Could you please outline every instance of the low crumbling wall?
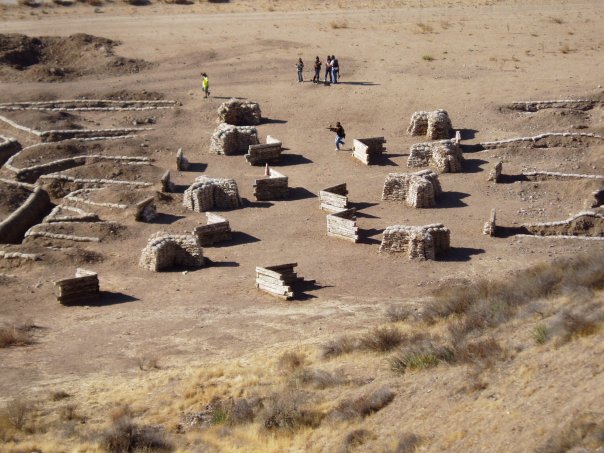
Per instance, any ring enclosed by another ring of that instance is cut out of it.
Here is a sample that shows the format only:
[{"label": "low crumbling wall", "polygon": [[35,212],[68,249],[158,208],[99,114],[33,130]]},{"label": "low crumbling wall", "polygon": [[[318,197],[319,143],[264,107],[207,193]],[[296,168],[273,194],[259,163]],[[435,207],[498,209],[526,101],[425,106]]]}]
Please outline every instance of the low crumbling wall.
[{"label": "low crumbling wall", "polygon": [[548,222],[522,225],[532,234],[542,236],[577,236],[600,237],[604,237],[604,215],[593,211],[585,211],[577,214],[563,221]]},{"label": "low crumbling wall", "polygon": [[558,172],[538,171],[523,171],[521,174],[529,180],[533,181],[554,180],[571,180],[580,179],[595,180],[604,181],[604,175],[581,174],[563,173]]},{"label": "low crumbling wall", "polygon": [[[521,145],[525,145],[529,147],[542,147],[544,143],[541,143],[549,138],[569,138],[573,139],[588,138],[598,140],[604,140],[604,136],[598,134],[592,133],[555,132],[549,132],[530,137],[520,137],[502,140],[483,142],[479,143],[479,146],[483,149],[491,149],[504,148],[510,146]],[[547,147],[547,142],[545,144]]]},{"label": "low crumbling wall", "polygon": [[0,166],[4,165],[4,163],[8,161],[11,157],[21,150],[21,146],[19,142],[12,138],[7,137],[0,135]]},{"label": "low crumbling wall", "polygon": [[76,190],[84,188],[93,188],[108,185],[116,185],[136,187],[147,187],[152,186],[152,183],[139,181],[116,180],[110,179],[82,178],[74,177],[59,173],[44,175],[40,176],[39,181],[48,191],[59,197],[64,196]]},{"label": "low crumbling wall", "polygon": [[51,211],[52,205],[48,193],[40,187],[34,187],[31,194],[24,203],[9,216],[0,223],[0,243],[20,243],[28,229],[37,224]]},{"label": "low crumbling wall", "polygon": [[72,222],[96,222],[100,221],[98,214],[89,212],[86,211],[77,207],[61,204],[52,209],[52,211],[43,219],[42,223]]},{"label": "low crumbling wall", "polygon": [[339,212],[348,208],[348,197],[347,199],[348,192],[346,183],[322,189],[319,193],[320,209],[331,212]]},{"label": "low crumbling wall", "polygon": [[358,228],[356,224],[356,210],[353,208],[334,213],[326,216],[327,226],[327,235],[354,242],[358,242],[359,238],[358,233]]},{"label": "low crumbling wall", "polygon": [[218,110],[218,123],[225,123],[238,126],[257,125],[261,123],[261,110],[258,103],[247,100],[241,100],[233,98],[228,101],[221,104]]},{"label": "low crumbling wall", "polygon": [[76,272],[75,278],[68,278],[56,281],[54,283],[56,290],[57,301],[65,305],[85,303],[99,296],[100,292],[98,275],[94,272],[78,268]]},{"label": "low crumbling wall", "polygon": [[415,144],[410,147],[410,153],[407,164],[408,167],[423,167],[430,166],[435,167],[440,173],[450,173],[461,172],[464,160],[460,145],[460,135],[458,131],[456,137],[451,139]]},{"label": "low crumbling wall", "polygon": [[505,107],[509,109],[530,112],[535,112],[539,110],[556,108],[560,109],[589,110],[600,103],[596,100],[584,99],[578,99],[576,100],[561,100],[529,101],[513,102]]},{"label": "low crumbling wall", "polygon": [[383,238],[380,248],[380,252],[399,253],[406,253],[409,259],[415,259],[422,260],[435,259],[450,248],[450,231],[441,224],[434,224],[423,226],[406,226],[400,225],[390,226],[383,232]]},{"label": "low crumbling wall", "polygon": [[288,185],[288,177],[271,168],[267,168],[268,177],[256,180],[254,186],[254,196],[259,201],[279,200],[287,198],[289,190]]},{"label": "low crumbling wall", "polygon": [[412,115],[408,129],[408,133],[414,136],[426,135],[428,139],[433,140],[447,139],[451,136],[452,130],[452,125],[448,113],[444,110],[440,109],[432,112],[420,111],[416,112]]},{"label": "low crumbling wall", "polygon": [[142,111],[175,108],[176,101],[162,100],[119,100],[97,99],[75,99],[71,100],[65,100],[26,102],[0,103],[0,110],[7,111],[29,110],[46,111]]},{"label": "low crumbling wall", "polygon": [[195,236],[191,235],[173,235],[160,232],[150,237],[149,242],[143,250],[138,264],[142,267],[156,272],[171,269],[175,267],[190,267],[195,268],[202,267],[205,262],[202,249]]},{"label": "low crumbling wall", "polygon": [[281,265],[262,267],[256,267],[256,287],[270,294],[284,299],[289,300],[294,298],[294,291],[292,287],[305,279],[298,277],[294,269],[298,263],[291,263]]},{"label": "low crumbling wall", "polygon": [[387,141],[382,137],[376,137],[372,138],[353,139],[353,156],[362,162],[367,165],[371,165],[375,164],[384,151],[384,145]]},{"label": "low crumbling wall", "polygon": [[259,142],[256,128],[252,126],[237,126],[221,122],[214,132],[211,138],[210,147],[210,151],[215,154],[226,155],[245,154],[251,145],[257,145]]},{"label": "low crumbling wall", "polygon": [[491,170],[488,177],[488,181],[492,181],[496,183],[500,181],[502,172],[502,165],[503,165],[502,161],[498,161],[495,165]]},{"label": "low crumbling wall", "polygon": [[442,191],[437,174],[431,170],[424,170],[419,172],[407,174],[395,173],[390,173],[385,180],[382,197],[383,200],[390,200],[405,201],[410,206],[418,208],[429,208],[434,206],[437,198],[441,195]]},{"label": "low crumbling wall", "polygon": [[215,209],[234,209],[241,206],[241,201],[236,182],[232,179],[212,178],[205,176],[199,176],[190,187],[186,189],[183,195],[183,205],[189,209],[198,212],[203,212]]},{"label": "low crumbling wall", "polygon": [[177,150],[176,159],[176,167],[177,171],[184,171],[188,170],[190,166],[189,162],[185,156],[183,151],[181,147]]},{"label": "low crumbling wall", "polygon": [[207,221],[207,225],[202,225],[197,227],[193,230],[193,234],[197,239],[201,246],[209,246],[213,244],[230,240],[232,236],[231,228],[228,220],[214,213],[206,212]]},{"label": "low crumbling wall", "polygon": [[149,222],[153,221],[157,216],[157,210],[155,202],[155,197],[151,196],[135,204],[135,212],[134,216],[136,221]]}]

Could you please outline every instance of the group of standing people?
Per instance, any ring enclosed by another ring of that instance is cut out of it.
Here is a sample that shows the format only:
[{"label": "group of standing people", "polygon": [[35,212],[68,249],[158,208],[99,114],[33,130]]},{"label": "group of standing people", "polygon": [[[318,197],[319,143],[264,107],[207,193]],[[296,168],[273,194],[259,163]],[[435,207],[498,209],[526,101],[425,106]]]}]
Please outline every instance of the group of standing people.
[{"label": "group of standing people", "polygon": [[[329,77],[329,83],[337,84],[339,76],[339,63],[337,58],[333,55],[328,55],[325,62],[324,83],[327,84]],[[321,83],[321,75],[322,63],[319,57],[317,56],[314,63],[314,75],[312,81],[314,83]],[[298,84],[304,81],[303,77],[304,63],[300,57],[296,64],[298,80]]]}]

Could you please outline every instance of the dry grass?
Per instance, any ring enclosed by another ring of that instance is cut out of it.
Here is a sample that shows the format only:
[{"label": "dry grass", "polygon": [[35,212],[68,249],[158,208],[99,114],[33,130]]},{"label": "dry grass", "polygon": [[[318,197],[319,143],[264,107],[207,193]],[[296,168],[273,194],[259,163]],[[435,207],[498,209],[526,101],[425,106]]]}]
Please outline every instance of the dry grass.
[{"label": "dry grass", "polygon": [[155,370],[160,368],[159,364],[159,360],[155,355],[143,355],[137,358],[137,362],[138,368],[142,371],[146,371]]},{"label": "dry grass", "polygon": [[12,426],[18,430],[22,430],[27,422],[31,417],[35,405],[30,401],[20,398],[16,398],[8,402],[5,411],[7,419],[12,425]]},{"label": "dry grass", "polygon": [[435,60],[435,58],[433,56],[429,55],[423,55],[422,58],[424,61],[428,61],[430,62]]},{"label": "dry grass", "polygon": [[277,363],[277,367],[281,372],[285,374],[289,374],[296,370],[304,365],[306,357],[303,353],[296,351],[289,351],[282,354],[279,359]]},{"label": "dry grass", "polygon": [[422,440],[420,436],[412,433],[405,433],[401,435],[396,447],[392,453],[411,453],[415,452],[418,447],[421,443]]},{"label": "dry grass", "polygon": [[284,431],[293,432],[304,427],[308,427],[317,428],[320,424],[325,415],[311,406],[313,398],[312,394],[289,388],[285,388],[268,396],[263,402],[263,409],[259,416],[263,427],[268,430]]},{"label": "dry grass", "polygon": [[359,344],[358,340],[349,335],[345,335],[337,338],[328,342],[321,347],[321,357],[325,359],[336,357],[352,352],[358,348]]},{"label": "dry grass", "polygon": [[340,451],[342,453],[350,453],[367,442],[367,441],[375,438],[376,436],[370,431],[366,429],[360,428],[354,430],[350,432],[344,437]]},{"label": "dry grass", "polygon": [[434,32],[434,30],[432,26],[426,23],[420,22],[415,24],[415,28],[414,31],[415,33],[424,34],[429,34]]},{"label": "dry grass", "polygon": [[377,352],[386,352],[395,348],[401,344],[405,338],[402,332],[398,328],[385,326],[387,327],[378,327],[368,332],[361,337],[359,347],[366,350]]},{"label": "dry grass", "polygon": [[307,368],[303,368],[295,371],[288,381],[290,385],[297,387],[308,386],[319,390],[340,385],[347,381],[342,377],[324,370]]},{"label": "dry grass", "polygon": [[557,432],[542,446],[536,449],[536,453],[555,453],[571,451],[600,451],[604,446],[604,418],[602,414],[588,413],[575,418],[567,427]]},{"label": "dry grass", "polygon": [[414,309],[407,305],[392,305],[387,308],[386,315],[387,319],[392,322],[399,322],[408,320],[413,318],[415,311]]},{"label": "dry grass", "polygon": [[333,21],[330,23],[330,27],[333,29],[345,29],[349,28],[348,22],[345,20],[336,20],[338,21]]},{"label": "dry grass", "polygon": [[175,449],[165,437],[162,431],[154,427],[148,426],[140,426],[134,423],[132,419],[128,415],[124,415],[114,420],[112,424],[101,436],[101,446],[110,453],[128,453],[144,451],[145,452],[169,452]]},{"label": "dry grass", "polygon": [[0,348],[5,348],[15,346],[26,346],[33,343],[32,331],[37,327],[31,324],[21,324],[19,325],[12,325],[0,327]]}]

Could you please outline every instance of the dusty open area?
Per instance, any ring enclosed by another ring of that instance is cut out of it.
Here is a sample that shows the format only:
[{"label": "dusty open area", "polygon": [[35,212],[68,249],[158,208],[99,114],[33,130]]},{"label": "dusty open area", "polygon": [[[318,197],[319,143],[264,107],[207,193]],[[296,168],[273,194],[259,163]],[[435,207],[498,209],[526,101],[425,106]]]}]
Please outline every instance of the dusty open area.
[{"label": "dusty open area", "polygon": [[[47,422],[39,431],[5,429],[0,441],[15,451],[94,451],[99,447],[92,433],[118,402],[132,404],[135,417],[163,427],[180,451],[339,451],[341,438],[363,424],[326,418],[315,433],[311,422],[295,433],[259,435],[254,427],[188,432],[173,415],[201,410],[217,395],[237,397],[283,376],[270,371],[284,351],[294,350],[313,362],[317,348],[336,337],[380,326],[391,306],[420,307],[439,288],[489,279],[506,279],[529,266],[591,252],[597,265],[603,260],[602,215],[592,193],[604,189],[604,14],[600,0],[328,2],[322,1],[235,1],[220,3],[126,5],[113,3],[27,6],[0,5],[0,116],[0,136],[16,138],[24,149],[0,169],[0,178],[43,186],[52,201],[30,231],[38,232],[0,250],[37,255],[37,259],[0,259],[0,325],[29,327],[30,343],[0,349],[0,402],[8,404],[18,398],[37,400],[60,388],[86,407],[87,424],[61,433]],[[471,372],[451,365],[402,377],[392,372],[385,360],[354,350],[347,363],[328,361],[331,372],[342,366],[350,392],[386,385],[397,391],[391,406],[366,418],[368,431],[345,444],[350,451],[535,451],[583,416],[601,429],[584,447],[603,448],[602,318],[575,341],[534,345],[531,332],[543,312],[555,316],[568,303],[562,290],[547,311],[532,310],[493,332],[506,357],[481,375],[490,385],[466,392]],[[205,267],[155,273],[138,265],[141,252],[156,231],[182,235],[206,223],[206,216],[183,207],[183,193],[199,175],[236,180],[243,206],[218,213],[231,223],[233,240],[203,248]],[[428,139],[406,133],[413,112],[445,109],[461,139],[463,172],[438,174],[443,193],[433,208],[416,209],[400,201],[382,201],[382,190],[387,174],[421,171],[407,166],[410,146]],[[289,178],[289,196],[286,200],[256,201],[252,184],[264,175],[264,166],[250,166],[242,155],[217,155],[209,152],[219,106],[231,98],[251,99],[261,105],[263,121],[256,127],[261,144],[268,134],[282,141],[285,151],[273,168]],[[383,230],[392,225],[426,225],[439,223],[450,229],[450,249],[434,260],[412,261],[403,254],[379,253]],[[350,206],[357,208],[358,244],[326,236],[326,212],[319,210],[319,190],[346,182]],[[298,275],[317,281],[302,296],[287,302],[255,289],[255,267],[296,262]],[[584,211],[595,212],[597,225],[585,227],[590,240],[516,236],[525,224],[562,221]],[[145,110],[11,110],[3,104],[78,99],[161,102]],[[77,267],[99,273],[100,298],[68,307],[57,303],[53,281],[74,276]],[[365,165],[350,155],[354,138],[385,137],[385,152],[375,165]],[[336,85],[310,83],[315,55],[324,63],[328,53],[339,57],[341,81]],[[34,189],[1,182],[0,222],[17,209]],[[593,100],[588,108],[549,108],[531,112],[510,108],[512,101]],[[96,221],[39,223],[59,204],[97,215]],[[109,139],[55,141],[50,131],[124,131]],[[134,204],[154,196],[158,216],[147,223],[134,220]],[[443,324],[413,325],[397,319],[396,328],[446,336]],[[347,129],[344,150],[334,151],[334,134],[326,128],[338,121]],[[491,147],[484,143],[551,133],[570,133]],[[500,234],[491,237],[481,232],[495,207]],[[177,171],[174,158],[180,147],[191,164],[187,171]],[[395,447],[402,433],[418,434],[407,450]],[[589,304],[602,305],[600,271]],[[201,87],[200,71],[209,74],[211,96],[205,100]],[[486,179],[499,161],[504,164],[499,184]],[[532,177],[527,172],[550,172],[591,177]],[[303,58],[305,83],[296,83],[295,62]],[[173,191],[163,191],[160,179],[169,169]],[[87,187],[92,179],[112,182]],[[190,395],[181,386],[194,381]],[[53,405],[41,418],[60,410]],[[154,366],[142,365],[150,356]]]}]

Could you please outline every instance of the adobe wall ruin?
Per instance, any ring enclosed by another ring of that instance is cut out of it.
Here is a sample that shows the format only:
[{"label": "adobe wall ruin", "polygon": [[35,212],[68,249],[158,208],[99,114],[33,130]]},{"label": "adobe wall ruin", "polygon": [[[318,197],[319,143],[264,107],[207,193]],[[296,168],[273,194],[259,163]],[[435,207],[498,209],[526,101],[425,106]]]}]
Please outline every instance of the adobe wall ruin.
[{"label": "adobe wall ruin", "polygon": [[205,262],[202,249],[195,236],[191,235],[175,235],[158,232],[150,237],[147,245],[142,251],[138,266],[157,272],[167,270],[176,267],[190,267],[195,268],[202,267]]},{"label": "adobe wall ruin", "polygon": [[259,165],[277,162],[280,160],[283,149],[281,141],[268,135],[267,137],[266,144],[249,145],[248,152],[245,156],[246,160],[251,165]]},{"label": "adobe wall ruin", "polygon": [[412,226],[396,225],[387,227],[383,234],[383,238],[380,248],[380,252],[397,253],[406,253],[409,259],[426,260],[434,260],[450,248],[450,230],[441,224],[434,224],[423,226]]},{"label": "adobe wall ruin", "polygon": [[327,228],[327,235],[354,242],[358,242],[359,238],[358,232],[358,228],[356,224],[356,211],[354,207],[350,209],[344,210],[330,214],[326,216]]},{"label": "adobe wall ruin", "polygon": [[407,164],[408,167],[423,167],[430,166],[435,167],[440,173],[454,173],[463,171],[463,156],[460,145],[460,134],[458,130],[455,138],[451,139],[415,144],[410,147],[410,152]]},{"label": "adobe wall ruin", "polygon": [[436,140],[447,139],[451,136],[452,130],[452,124],[447,112],[444,110],[440,109],[438,110],[429,112],[425,111],[419,111],[414,113],[411,118],[407,132],[413,136],[426,135],[429,140]]},{"label": "adobe wall ruin", "polygon": [[197,239],[201,246],[209,246],[213,244],[230,240],[232,236],[231,228],[228,220],[214,213],[206,212],[207,224],[195,227],[192,233]]},{"label": "adobe wall ruin", "polygon": [[247,100],[242,100],[233,98],[221,104],[218,109],[218,122],[239,126],[257,125],[261,123],[261,110],[258,103]]},{"label": "adobe wall ruin", "polygon": [[74,278],[67,278],[53,282],[56,288],[56,293],[57,301],[64,305],[81,303],[85,303],[99,296],[100,292],[98,273],[78,268]]},{"label": "adobe wall ruin", "polygon": [[604,215],[594,211],[580,212],[565,220],[559,221],[529,224],[522,225],[532,234],[542,236],[576,236],[599,237],[604,237]]},{"label": "adobe wall ruin", "polygon": [[241,206],[241,201],[238,190],[237,184],[234,179],[212,178],[205,176],[199,176],[191,186],[186,189],[183,195],[183,205],[189,209],[198,212],[203,212],[215,209],[234,209]]},{"label": "adobe wall ruin", "polygon": [[326,188],[319,192],[320,209],[330,212],[339,212],[348,208],[348,192],[346,183]]},{"label": "adobe wall ruin", "polygon": [[251,145],[257,145],[259,142],[256,128],[252,126],[237,126],[225,123],[220,123],[212,135],[210,145],[210,151],[215,154],[222,155],[228,155],[245,154]]},{"label": "adobe wall ruin", "polygon": [[0,135],[0,166],[4,165],[14,154],[21,150],[21,145],[16,139]]},{"label": "adobe wall ruin", "polygon": [[[20,183],[14,183],[31,190],[31,193],[21,206],[14,211],[0,223],[0,243],[20,243],[30,228],[40,222],[52,209],[52,205],[48,193],[40,187],[27,185]],[[11,183],[11,181],[3,180],[4,182]]]},{"label": "adobe wall ruin", "polygon": [[580,110],[589,110],[596,106],[599,102],[595,100],[585,99],[578,99],[576,100],[553,100],[531,101],[527,101],[513,102],[506,106],[508,109],[530,112],[535,112],[539,110],[556,108]]},{"label": "adobe wall ruin", "polygon": [[417,208],[429,208],[434,206],[438,197],[443,193],[438,179],[438,175],[432,170],[424,170],[414,173],[403,174],[399,173],[390,173],[385,180],[382,197],[383,200],[393,200],[400,201],[404,200],[409,206]]}]

